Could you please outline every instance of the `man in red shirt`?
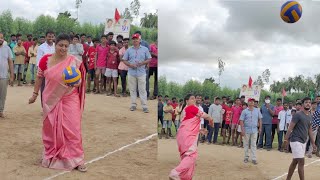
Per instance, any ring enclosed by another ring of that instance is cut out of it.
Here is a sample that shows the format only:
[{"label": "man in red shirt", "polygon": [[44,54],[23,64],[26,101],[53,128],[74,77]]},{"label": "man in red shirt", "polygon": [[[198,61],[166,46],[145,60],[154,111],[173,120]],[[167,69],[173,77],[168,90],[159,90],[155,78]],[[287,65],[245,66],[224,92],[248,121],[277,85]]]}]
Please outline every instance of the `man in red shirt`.
[{"label": "man in red shirt", "polygon": [[23,80],[23,84],[24,84],[28,83],[26,81],[26,77],[28,69],[29,61],[30,61],[30,57],[28,56],[28,52],[29,48],[33,45],[32,36],[32,34],[28,34],[27,37],[28,41],[27,41],[23,43],[23,47],[24,47],[26,51],[25,60],[24,69]]},{"label": "man in red shirt", "polygon": [[[158,94],[158,90],[157,73],[158,67],[157,69],[158,61],[158,50],[157,41],[155,41],[155,43],[150,45],[150,51],[152,58],[149,64],[149,69],[148,82],[150,78],[153,74],[154,78],[154,90],[152,100],[156,98]],[[149,87],[148,85],[147,91],[148,95],[150,93],[149,91]]]},{"label": "man in red shirt", "polygon": [[[277,129],[278,140],[279,138],[279,121],[278,116],[279,112],[283,110],[282,101],[281,97],[280,99],[279,97],[276,102],[276,106],[274,108],[274,113],[272,121],[272,141],[270,141],[273,142],[276,131]],[[272,147],[272,143],[271,143],[271,147]]]},{"label": "man in red shirt", "polygon": [[226,135],[226,131],[230,132],[229,133],[227,142],[228,145],[230,141],[231,128],[230,125],[232,120],[233,112],[232,108],[233,102],[234,101],[230,100],[229,99],[227,107],[226,105],[225,108],[225,114],[224,112],[225,119],[225,123],[223,127],[222,126],[223,131],[222,129],[223,133],[222,131],[223,137],[223,144],[225,144]]},{"label": "man in red shirt", "polygon": [[87,60],[87,53],[90,46],[86,43],[86,34],[81,34],[80,39],[81,39],[81,43],[83,46],[84,52],[82,56],[82,60],[84,64],[87,71],[88,73]]},{"label": "man in red shirt", "polygon": [[[225,112],[227,107],[229,106],[227,104],[228,100],[226,96],[222,96],[222,105],[221,103],[222,108],[224,111]],[[226,113],[223,114],[222,124],[220,126],[221,129],[220,136],[223,136],[222,131],[225,124]]]},{"label": "man in red shirt", "polygon": [[[93,38],[94,46],[89,47],[88,51],[86,55],[88,60],[86,66],[88,67],[87,84],[87,93],[90,93],[91,91],[91,82],[93,79],[95,75],[95,64],[96,48],[99,43],[99,39],[95,38],[94,40]],[[94,82],[93,92],[94,91],[95,93],[96,86],[96,82]]]},{"label": "man in red shirt", "polygon": [[107,83],[108,87],[107,94],[109,97],[112,93],[112,87],[111,89],[112,79],[113,81],[114,86],[113,88],[115,97],[120,97],[117,93],[117,85],[118,71],[118,67],[120,62],[119,51],[115,50],[117,49],[115,41],[110,41],[109,45],[110,47],[109,51],[107,54],[107,65],[105,75],[107,79]]}]

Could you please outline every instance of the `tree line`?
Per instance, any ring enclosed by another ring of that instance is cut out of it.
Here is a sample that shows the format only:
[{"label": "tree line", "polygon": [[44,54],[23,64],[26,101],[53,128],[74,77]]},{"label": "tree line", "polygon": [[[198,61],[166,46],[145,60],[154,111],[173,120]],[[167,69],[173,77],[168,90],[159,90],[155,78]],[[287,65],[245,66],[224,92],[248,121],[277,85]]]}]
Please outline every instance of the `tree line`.
[{"label": "tree line", "polygon": [[[19,33],[25,36],[27,34],[33,34],[34,37],[39,37],[45,35],[45,31],[52,30],[57,34],[64,33],[68,33],[72,31],[76,33],[84,33],[93,37],[99,38],[104,32],[105,25],[104,21],[97,25],[87,22],[81,24],[74,18],[72,18],[70,12],[67,11],[59,13],[57,18],[47,15],[41,15],[37,17],[33,22],[23,17],[18,17],[14,19],[10,10],[6,10],[0,14],[0,32],[4,33],[5,39],[7,42],[10,38],[10,35]],[[154,23],[157,23],[157,14],[153,14],[149,17],[147,13],[147,17],[143,17],[141,21],[141,26],[131,25],[130,34],[133,34],[135,31],[140,30],[142,34],[143,39],[149,42],[153,42],[158,39],[158,35],[157,24],[155,27]],[[132,19],[132,16],[127,8],[124,13]],[[127,18],[124,15],[123,18]]]},{"label": "tree line", "polygon": [[[159,94],[163,96],[167,95],[170,97],[176,97],[179,99],[183,99],[185,95],[189,93],[198,94],[202,95],[202,97],[208,96],[212,102],[214,97],[230,96],[230,98],[234,100],[235,98],[239,97],[240,93],[240,87],[237,89],[233,89],[226,87],[222,87],[217,83],[216,83],[214,78],[207,78],[204,82],[200,82],[195,80],[190,80],[183,84],[179,84],[175,82],[168,82],[165,76],[161,76],[158,82]],[[275,90],[272,83],[270,87],[271,91],[262,90],[261,93],[259,103],[263,103],[264,97],[270,94],[271,98],[271,103],[275,103],[277,98],[282,98],[282,87]],[[310,95],[305,91],[288,91],[287,96],[283,97],[285,102],[294,102],[298,99],[302,99],[307,96],[310,97]],[[295,85],[292,89],[297,88]],[[284,88],[289,89],[289,86]],[[320,74],[316,76],[320,76]],[[298,75],[301,76],[303,75]],[[294,79],[296,78],[291,78]]]}]

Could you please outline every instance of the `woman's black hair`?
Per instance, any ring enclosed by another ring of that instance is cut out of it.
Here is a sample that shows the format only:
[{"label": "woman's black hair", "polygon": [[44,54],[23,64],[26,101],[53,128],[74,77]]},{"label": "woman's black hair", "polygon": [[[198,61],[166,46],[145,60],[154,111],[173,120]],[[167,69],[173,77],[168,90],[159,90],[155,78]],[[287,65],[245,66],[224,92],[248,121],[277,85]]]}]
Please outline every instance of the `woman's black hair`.
[{"label": "woman's black hair", "polygon": [[59,41],[65,40],[69,42],[70,44],[70,36],[67,34],[62,33],[64,34],[59,34],[56,38],[55,44],[56,43],[57,45]]},{"label": "woman's black hair", "polygon": [[187,100],[189,100],[191,96],[195,96],[194,95],[190,93],[191,94],[187,94],[184,99],[184,103],[182,107],[181,112],[183,111],[187,104]]}]

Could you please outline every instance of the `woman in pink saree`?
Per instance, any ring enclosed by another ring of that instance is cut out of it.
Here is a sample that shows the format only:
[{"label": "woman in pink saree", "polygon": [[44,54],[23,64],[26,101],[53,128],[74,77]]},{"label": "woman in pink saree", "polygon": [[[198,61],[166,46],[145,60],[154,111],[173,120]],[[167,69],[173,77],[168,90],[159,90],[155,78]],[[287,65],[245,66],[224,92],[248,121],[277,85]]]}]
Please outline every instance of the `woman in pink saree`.
[{"label": "woman in pink saree", "polygon": [[[70,41],[70,37],[65,34],[61,34],[56,38],[55,53],[53,54],[47,54],[40,60],[38,73],[34,89],[33,95],[29,100],[29,104],[34,103],[38,95],[39,89],[43,79],[45,76],[45,88],[43,92],[43,123],[42,136],[44,147],[44,151],[42,159],[42,166],[48,168],[64,170],[69,170],[76,169],[80,171],[85,172],[87,169],[84,164],[84,155],[82,143],[81,128],[81,119],[84,106],[85,84],[85,69],[82,61],[77,59],[73,56],[67,54]],[[81,74],[81,80],[78,84],[71,86],[65,85],[62,79],[62,71],[69,66],[74,66],[80,70]]]},{"label": "woman in pink saree", "polygon": [[179,165],[170,172],[169,179],[172,180],[191,180],[194,174],[196,160],[198,152],[197,149],[197,144],[199,133],[205,134],[205,129],[200,129],[200,119],[201,117],[205,119],[209,120],[209,125],[213,127],[213,120],[210,116],[203,112],[199,110],[199,109],[195,104],[195,96],[190,94],[186,96],[185,100],[186,105],[183,111],[182,115],[182,119],[179,130],[177,134],[177,141],[178,147],[180,154],[181,161]]}]

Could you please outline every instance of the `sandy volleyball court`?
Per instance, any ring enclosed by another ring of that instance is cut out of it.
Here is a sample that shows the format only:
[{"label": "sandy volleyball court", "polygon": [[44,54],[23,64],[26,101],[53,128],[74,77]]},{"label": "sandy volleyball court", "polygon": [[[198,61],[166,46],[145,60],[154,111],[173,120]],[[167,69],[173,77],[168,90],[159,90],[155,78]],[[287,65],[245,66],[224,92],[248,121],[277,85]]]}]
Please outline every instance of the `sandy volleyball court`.
[{"label": "sandy volleyball court", "polygon": [[[236,147],[216,145],[199,144],[199,152],[194,179],[195,180],[269,180],[273,180],[278,177],[278,179],[285,179],[287,176],[279,177],[287,172],[292,159],[291,154],[281,153],[274,149],[268,153],[266,150],[257,150],[258,161],[259,165],[254,165],[251,163],[245,164],[243,163],[244,149]],[[160,165],[159,170],[160,174],[159,175],[161,180],[168,179],[168,175],[172,168],[179,164],[179,155],[175,139],[162,139],[158,141],[158,158]],[[305,177],[306,180],[316,180],[320,179],[319,169],[320,167],[320,159],[314,156],[314,157],[310,159],[306,158]],[[297,171],[295,172],[292,179],[297,180],[299,179]]]},{"label": "sandy volleyball court", "polygon": [[[0,169],[1,179],[7,180],[30,179],[34,180],[47,178],[62,172],[41,167],[39,163],[43,147],[41,137],[42,122],[41,117],[40,99],[34,104],[30,105],[26,104],[33,91],[33,87],[30,86],[16,87],[8,87],[8,92],[5,111],[6,119],[0,119]],[[156,124],[154,120],[156,116],[156,101],[148,101],[150,113],[147,114],[143,113],[140,105],[138,105],[138,110],[134,112],[129,112],[130,98],[123,98],[107,97],[104,95],[98,95],[88,94],[86,100],[86,105],[82,123],[83,142],[85,154],[85,160],[88,161],[114,151],[124,146],[135,142],[146,137],[156,133]],[[53,179],[134,179],[156,179],[158,170],[157,160],[157,139],[154,135],[150,140],[146,140],[113,153],[98,161],[88,164],[88,172],[82,173],[74,171],[59,176]]]}]

